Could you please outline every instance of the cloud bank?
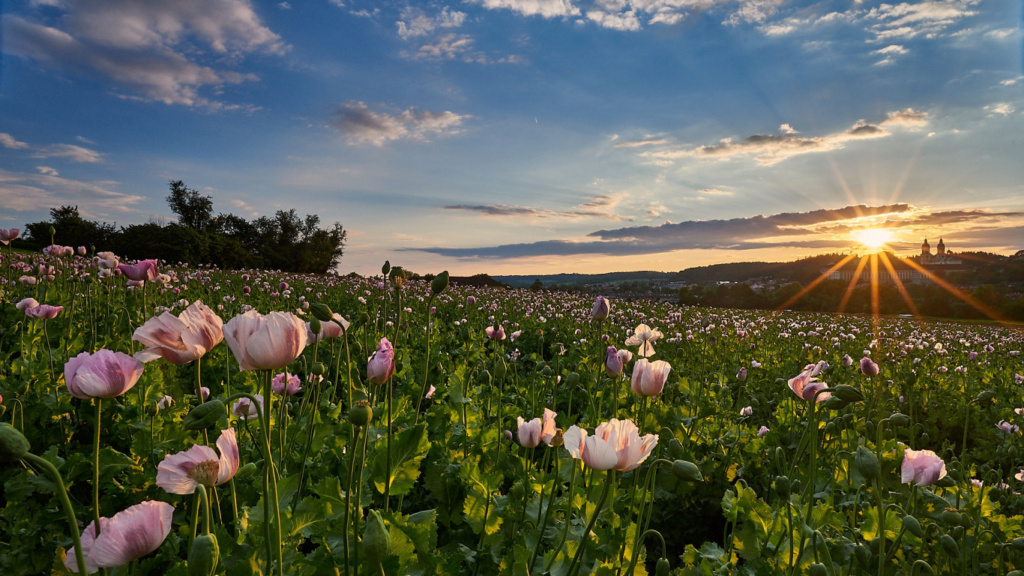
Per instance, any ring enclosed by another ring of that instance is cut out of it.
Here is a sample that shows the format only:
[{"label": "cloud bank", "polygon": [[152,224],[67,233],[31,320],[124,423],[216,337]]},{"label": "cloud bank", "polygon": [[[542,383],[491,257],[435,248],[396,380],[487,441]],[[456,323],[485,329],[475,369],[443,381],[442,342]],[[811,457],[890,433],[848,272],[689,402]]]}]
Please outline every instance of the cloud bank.
[{"label": "cloud bank", "polygon": [[409,108],[397,114],[392,114],[385,111],[375,111],[363,102],[351,101],[337,106],[329,124],[345,136],[349,144],[354,145],[368,144],[379,147],[398,140],[410,140],[427,141],[430,136],[445,136],[460,133],[463,121],[471,117],[449,111],[437,112]]}]

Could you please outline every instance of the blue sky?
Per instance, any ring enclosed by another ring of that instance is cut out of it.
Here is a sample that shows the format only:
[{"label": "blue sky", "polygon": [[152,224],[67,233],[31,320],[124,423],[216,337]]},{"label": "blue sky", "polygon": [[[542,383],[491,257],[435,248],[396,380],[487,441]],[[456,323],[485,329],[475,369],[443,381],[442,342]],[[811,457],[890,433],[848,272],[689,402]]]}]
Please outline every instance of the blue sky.
[{"label": "blue sky", "polygon": [[0,227],[48,219],[48,208],[71,203],[90,219],[126,224],[174,219],[165,202],[168,181],[179,179],[213,198],[215,211],[253,217],[291,208],[342,223],[350,234],[341,270],[374,273],[385,259],[422,273],[448,268],[455,274],[673,270],[717,262],[790,259],[807,254],[861,249],[850,235],[867,225],[893,228],[896,251],[909,254],[927,237],[944,236],[950,250],[982,249],[1008,254],[1024,248],[1024,82],[1020,0],[893,2],[747,0],[467,0],[459,2],[179,0],[36,0],[3,4],[0,85]]}]

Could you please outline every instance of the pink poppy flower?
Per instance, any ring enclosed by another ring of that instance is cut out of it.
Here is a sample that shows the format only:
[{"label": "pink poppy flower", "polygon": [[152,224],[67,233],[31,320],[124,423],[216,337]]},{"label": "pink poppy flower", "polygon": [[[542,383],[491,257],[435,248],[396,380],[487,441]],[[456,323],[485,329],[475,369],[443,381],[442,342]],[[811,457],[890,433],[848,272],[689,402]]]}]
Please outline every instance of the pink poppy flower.
[{"label": "pink poppy flower", "polygon": [[640,438],[638,429],[632,421],[614,419],[599,425],[592,436],[588,436],[586,431],[572,425],[564,434],[565,447],[574,458],[583,460],[588,467],[597,470],[615,469],[619,471],[628,471],[636,469],[648,458],[658,441],[658,436],[652,433]]},{"label": "pink poppy flower", "polygon": [[156,277],[158,273],[156,268],[157,262],[155,259],[141,260],[136,265],[120,264],[116,268],[132,281],[153,281]]},{"label": "pink poppy flower", "polygon": [[[818,391],[829,387],[826,383],[818,381],[813,375],[821,371],[816,365],[808,364],[800,374],[788,381],[789,386],[796,395],[808,401],[814,400]],[[829,392],[825,392],[817,396],[817,402],[823,402],[832,396]]]},{"label": "pink poppy flower", "polygon": [[279,395],[283,395],[292,396],[301,391],[301,379],[297,376],[284,372],[276,375],[272,380],[271,386],[273,391]]},{"label": "pink poppy flower", "polygon": [[367,376],[369,381],[375,384],[381,384],[387,381],[393,374],[396,367],[393,346],[386,337],[380,340],[378,348],[368,360],[367,371]]},{"label": "pink poppy flower", "polygon": [[178,316],[165,312],[148,320],[134,332],[132,340],[142,343],[147,348],[135,354],[136,358],[143,362],[148,362],[162,357],[173,364],[181,365],[199,359],[224,339],[222,319],[211,309],[197,300]]},{"label": "pink poppy flower", "polygon": [[[82,533],[81,542],[87,570],[89,574],[95,573],[101,568],[111,568],[123,566],[158,549],[167,537],[172,527],[173,505],[164,502],[146,501],[121,511],[109,519],[100,518],[101,532],[97,538],[95,530],[95,521],[91,522]],[[72,551],[66,556],[64,566],[74,574],[79,570],[75,555]]]},{"label": "pink poppy flower", "polygon": [[655,354],[653,343],[664,336],[658,329],[652,329],[645,324],[641,324],[634,330],[634,335],[627,339],[625,343],[628,346],[639,346],[638,355],[645,358]]},{"label": "pink poppy flower", "polygon": [[242,370],[265,369],[277,369],[284,368],[298,357],[306,346],[305,325],[298,317],[290,313],[280,312],[272,312],[264,316],[254,309],[233,318],[224,325],[224,337]]},{"label": "pink poppy flower", "polygon": [[485,330],[486,336],[490,339],[496,341],[500,341],[505,339],[506,337],[503,327],[500,325],[496,328],[490,326],[486,327]]},{"label": "pink poppy flower", "polygon": [[947,475],[944,461],[932,451],[926,450],[917,451],[907,448],[904,453],[904,457],[901,467],[901,482],[906,483],[913,482],[918,486],[926,486],[934,484]]},{"label": "pink poppy flower", "polygon": [[212,449],[203,445],[195,445],[185,451],[166,456],[158,466],[156,484],[170,494],[193,494],[199,484],[208,487],[222,484],[230,480],[237,472],[240,463],[237,441],[234,430],[229,428],[222,431],[216,443],[220,456]]},{"label": "pink poppy flower", "polygon": [[12,240],[17,239],[20,235],[20,229],[16,228],[9,229],[0,229],[0,240],[4,245],[8,245]]},{"label": "pink poppy flower", "polygon": [[[232,405],[232,413],[237,417],[243,420],[255,419],[260,415],[256,408],[248,398],[241,398]],[[254,394],[255,399],[261,411],[264,405],[263,396],[260,394]]]},{"label": "pink poppy flower", "polygon": [[639,395],[651,397],[660,394],[663,390],[669,374],[671,367],[668,362],[659,360],[654,362],[649,362],[646,358],[642,358],[635,363],[632,374],[631,383],[632,390]]},{"label": "pink poppy flower", "polygon": [[79,399],[102,398],[112,398],[122,395],[136,384],[144,369],[143,363],[127,354],[102,349],[92,354],[82,353],[69,360],[65,365],[64,371],[67,388],[72,395]]},{"label": "pink poppy flower", "polygon": [[604,320],[609,316],[611,305],[609,300],[602,296],[597,296],[593,305],[591,320]]}]

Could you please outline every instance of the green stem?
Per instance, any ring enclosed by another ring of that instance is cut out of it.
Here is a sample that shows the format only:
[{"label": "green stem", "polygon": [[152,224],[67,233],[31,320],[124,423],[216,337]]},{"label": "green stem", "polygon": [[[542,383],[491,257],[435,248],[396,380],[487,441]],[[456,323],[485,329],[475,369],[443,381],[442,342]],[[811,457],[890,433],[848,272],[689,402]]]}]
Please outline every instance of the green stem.
[{"label": "green stem", "polygon": [[355,449],[358,440],[360,428],[354,425],[354,442],[350,443],[350,461],[348,479],[345,498],[345,511],[343,527],[344,533],[344,544],[345,574],[348,576],[350,569],[350,554],[349,523],[351,506],[350,502],[353,489],[354,476],[356,456]]},{"label": "green stem", "polygon": [[554,553],[545,565],[543,572],[548,572],[553,564],[567,539],[569,527],[571,523],[573,496],[575,485],[575,479],[580,465],[573,460],[573,467],[567,492],[567,508],[563,531],[559,542],[554,549]]},{"label": "green stem", "polygon": [[[58,470],[49,461],[28,452],[23,458],[32,464],[42,469],[50,478],[56,486],[56,493],[59,498],[64,509],[71,533],[76,560],[78,567],[78,574],[83,575],[88,574],[81,544],[77,519],[67,494],[66,487]],[[95,533],[98,537],[100,530],[99,521],[94,526]]]},{"label": "green stem", "polygon": [[204,534],[209,535],[210,533],[210,505],[207,490],[205,486],[200,484],[201,485],[197,485],[197,489],[204,514],[203,516],[204,520],[203,528]]},{"label": "green stem", "polygon": [[566,576],[575,576],[579,569],[582,557],[589,539],[590,534],[598,518],[610,491],[612,485],[615,481],[615,469],[607,470],[607,475],[603,491],[599,500],[584,532],[582,539],[568,571]]},{"label": "green stem", "polygon": [[94,458],[94,483],[93,490],[95,530],[95,535],[98,539],[101,531],[100,520],[99,491],[99,453],[101,422],[101,416],[102,398],[94,398],[95,408]]}]

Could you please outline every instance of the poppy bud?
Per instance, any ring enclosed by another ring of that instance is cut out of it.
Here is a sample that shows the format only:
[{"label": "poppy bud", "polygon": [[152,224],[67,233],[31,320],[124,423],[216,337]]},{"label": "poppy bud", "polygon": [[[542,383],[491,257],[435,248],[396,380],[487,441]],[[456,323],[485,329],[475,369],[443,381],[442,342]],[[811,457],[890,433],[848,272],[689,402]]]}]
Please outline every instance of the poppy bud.
[{"label": "poppy bud", "polygon": [[238,470],[234,477],[234,478],[239,480],[243,480],[254,474],[258,470],[259,466],[256,462],[248,462]]},{"label": "poppy bud", "polygon": [[902,413],[894,413],[888,418],[894,425],[901,426],[909,426],[911,422],[911,418],[907,415]]},{"label": "poppy bud", "polygon": [[373,412],[368,401],[357,401],[354,406],[350,409],[348,417],[349,422],[354,425],[364,427],[372,420]]},{"label": "poppy bud", "polygon": [[672,464],[672,473],[680,480],[687,482],[703,482],[704,479],[699,469],[694,463],[682,460],[675,460]]},{"label": "poppy bud", "polygon": [[866,545],[857,545],[854,549],[854,554],[859,564],[864,568],[868,568],[872,566],[871,561],[871,551]]},{"label": "poppy bud", "polygon": [[950,555],[954,557],[959,556],[959,547],[955,539],[948,534],[943,534],[940,538],[940,543],[945,551]]},{"label": "poppy bud", "polygon": [[922,538],[923,536],[923,530],[919,521],[913,515],[906,515],[903,519],[903,525],[906,530],[915,536]]},{"label": "poppy bud", "polygon": [[671,569],[670,564],[667,558],[662,557],[657,563],[656,567],[655,576],[668,576]]},{"label": "poppy bud", "polygon": [[313,364],[310,371],[313,375],[322,376],[325,372],[325,367],[323,363],[318,362]]},{"label": "poppy bud", "polygon": [[322,322],[317,318],[315,317],[310,320],[309,324],[310,332],[315,335],[319,335],[322,331]]},{"label": "poppy bud", "polygon": [[833,388],[830,388],[830,391],[834,397],[839,397],[848,402],[854,402],[863,401],[864,399],[863,393],[858,389],[852,386],[846,385],[838,385]]},{"label": "poppy bud", "polygon": [[375,510],[371,510],[368,514],[363,539],[363,547],[365,556],[368,562],[375,566],[380,565],[390,555],[391,549],[391,542],[389,533],[379,512]]},{"label": "poppy bud", "polygon": [[987,390],[980,393],[976,398],[976,402],[980,403],[989,401],[995,397],[996,393],[994,390]]},{"label": "poppy bud", "polygon": [[569,386],[575,386],[579,381],[580,375],[576,372],[570,372],[567,376],[566,381]]},{"label": "poppy bud", "polygon": [[333,311],[326,304],[318,302],[319,303],[312,303],[309,309],[313,316],[318,320],[322,322],[329,322],[333,320]]},{"label": "poppy bud", "polygon": [[391,269],[390,261],[386,260],[381,269],[383,275],[387,276]]},{"label": "poppy bud", "polygon": [[30,451],[30,444],[23,434],[15,427],[7,423],[0,423],[0,462],[15,462],[20,460]]},{"label": "poppy bud", "polygon": [[787,476],[777,476],[774,483],[775,490],[778,496],[786,500],[789,496],[791,491],[791,484]]},{"label": "poppy bud", "polygon": [[503,358],[499,357],[495,360],[494,371],[494,377],[499,380],[503,379],[507,372],[507,366]]},{"label": "poppy bud", "polygon": [[189,412],[183,420],[182,425],[184,429],[193,431],[205,429],[213,427],[221,417],[225,415],[225,407],[223,403],[220,399],[212,399],[201,404]]},{"label": "poppy bud", "polygon": [[854,463],[857,469],[864,478],[868,480],[872,480],[878,477],[880,473],[880,464],[875,454],[870,450],[864,446],[859,446],[856,452]]},{"label": "poppy bud", "polygon": [[448,271],[444,271],[433,278],[431,285],[432,293],[435,295],[439,294],[447,288],[450,278]]},{"label": "poppy bud", "polygon": [[219,547],[216,538],[214,534],[204,534],[196,537],[189,552],[188,559],[188,568],[189,576],[213,576],[216,572],[219,559]]},{"label": "poppy bud", "polygon": [[1018,550],[1024,550],[1024,537],[1018,537],[1010,542],[1010,545],[1014,548]]},{"label": "poppy bud", "polygon": [[810,576],[828,576],[828,572],[824,564],[818,563],[816,562],[811,564],[809,568],[809,572]]}]

